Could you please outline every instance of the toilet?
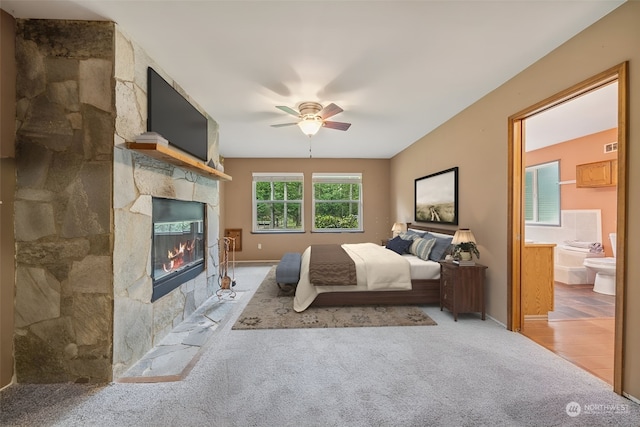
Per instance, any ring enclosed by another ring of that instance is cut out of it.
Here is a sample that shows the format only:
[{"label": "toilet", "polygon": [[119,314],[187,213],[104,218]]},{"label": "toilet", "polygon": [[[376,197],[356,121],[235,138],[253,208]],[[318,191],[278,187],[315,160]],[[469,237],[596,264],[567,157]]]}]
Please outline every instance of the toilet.
[{"label": "toilet", "polygon": [[601,252],[597,253],[591,252],[588,248],[584,248],[567,245],[558,244],[555,248],[554,253],[554,280],[568,285],[587,284],[594,284],[596,274],[594,270],[588,269],[584,266],[584,260],[588,258],[603,258],[605,254]]},{"label": "toilet", "polygon": [[609,237],[612,247],[614,257],[594,258],[586,258],[583,264],[587,269],[595,272],[595,278],[593,291],[599,293],[607,295],[615,295],[616,279],[615,281],[616,269],[616,233],[610,233]]}]

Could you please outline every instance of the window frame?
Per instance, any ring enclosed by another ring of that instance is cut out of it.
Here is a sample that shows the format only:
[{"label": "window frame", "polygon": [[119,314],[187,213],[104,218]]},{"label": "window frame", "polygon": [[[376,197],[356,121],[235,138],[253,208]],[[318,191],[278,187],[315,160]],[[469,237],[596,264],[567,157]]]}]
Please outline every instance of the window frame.
[{"label": "window frame", "polygon": [[[363,222],[363,184],[362,173],[332,173],[318,172],[312,174],[311,187],[312,185],[312,203],[311,212],[312,232],[321,233],[356,233],[364,231]],[[358,211],[357,218],[358,224],[358,228],[316,228],[316,205],[319,203],[357,203]],[[348,184],[357,184],[359,187],[359,196],[358,200],[353,199],[345,200],[316,200],[316,184],[323,184],[321,183]]]},{"label": "window frame", "polygon": [[[560,170],[560,159],[525,167],[523,183],[523,216],[525,221],[525,225],[532,226],[553,226],[557,227],[561,226],[561,193]],[[555,221],[540,221],[540,212],[539,181],[539,171],[546,168],[555,167],[557,174],[557,179],[555,185],[557,189],[557,202],[555,207],[557,208]],[[532,175],[532,193],[531,197],[532,201],[532,213],[533,219],[527,219],[527,177],[530,172]]]},{"label": "window frame", "polygon": [[[304,174],[295,172],[291,173],[270,173],[254,172],[252,175],[252,233],[272,234],[279,233],[305,233],[304,214]],[[301,223],[300,228],[291,229],[285,228],[270,228],[266,229],[258,227],[258,203],[270,203],[268,204],[280,203],[284,203],[284,216],[287,217],[287,204],[299,204],[300,216]],[[293,199],[289,200],[287,197],[286,186],[284,188],[284,200],[275,200],[273,197],[273,184],[279,182],[300,182],[301,188],[300,199]],[[271,200],[257,200],[256,186],[258,182],[271,182]]]}]

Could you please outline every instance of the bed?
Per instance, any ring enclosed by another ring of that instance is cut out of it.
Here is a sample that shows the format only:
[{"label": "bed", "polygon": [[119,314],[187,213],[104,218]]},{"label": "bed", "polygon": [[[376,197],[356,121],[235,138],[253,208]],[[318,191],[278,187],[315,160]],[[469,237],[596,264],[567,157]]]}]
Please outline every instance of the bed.
[{"label": "bed", "polygon": [[[296,289],[294,300],[294,309],[299,312],[303,311],[310,306],[372,305],[391,305],[440,303],[440,266],[436,259],[424,260],[408,254],[399,255],[408,265],[407,274],[398,274],[397,279],[384,285],[387,279],[383,278],[382,284],[374,284],[373,289],[369,288],[369,283],[360,274],[357,285],[317,286],[311,284],[309,273],[310,247],[302,255],[300,280]],[[450,239],[456,231],[409,224],[407,233],[429,233],[428,238],[436,237],[439,247],[438,251],[433,254],[441,256],[443,244],[447,249],[450,243]],[[352,246],[362,245],[363,252],[390,251],[382,246],[372,243],[367,244],[341,245],[351,254]],[[358,273],[367,268],[366,265],[356,262]]]}]

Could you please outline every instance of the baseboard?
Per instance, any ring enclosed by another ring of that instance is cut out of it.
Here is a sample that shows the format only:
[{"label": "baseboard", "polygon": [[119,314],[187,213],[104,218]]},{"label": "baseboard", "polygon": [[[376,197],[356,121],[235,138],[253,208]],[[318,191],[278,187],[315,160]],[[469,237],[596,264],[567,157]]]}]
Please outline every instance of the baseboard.
[{"label": "baseboard", "polygon": [[532,321],[543,320],[547,321],[548,319],[548,314],[543,314],[545,315],[539,314],[541,315],[525,315],[524,318],[525,321],[530,320]]},{"label": "baseboard", "polygon": [[245,260],[243,261],[235,261],[236,266],[237,265],[239,264],[244,265],[258,265],[271,264],[275,264],[279,263],[279,260]]},{"label": "baseboard", "polygon": [[506,329],[507,329],[507,326],[502,322],[491,316],[487,314],[486,317],[487,317],[492,320]]},{"label": "baseboard", "polygon": [[640,404],[640,399],[637,398],[625,392],[622,392],[623,396],[627,398],[637,404]]}]

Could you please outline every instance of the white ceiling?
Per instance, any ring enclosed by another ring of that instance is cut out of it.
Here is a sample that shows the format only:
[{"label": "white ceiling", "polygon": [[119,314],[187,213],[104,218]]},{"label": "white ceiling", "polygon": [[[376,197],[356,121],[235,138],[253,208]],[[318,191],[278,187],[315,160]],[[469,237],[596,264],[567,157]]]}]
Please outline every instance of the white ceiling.
[{"label": "white ceiling", "polygon": [[[313,1],[271,1],[75,0],[0,0],[0,6],[17,18],[84,19],[105,19],[115,21],[220,124],[220,153],[226,157],[308,157],[311,144],[313,157],[390,158],[624,2],[612,0],[576,1],[503,0],[499,1]],[[310,140],[295,126],[274,129],[269,125],[290,122],[292,117],[274,107],[278,105],[296,107],[302,101],[315,101],[325,105],[332,102],[346,110],[330,120],[353,123],[347,132],[323,128]]]},{"label": "white ceiling", "polygon": [[531,151],[605,130],[617,128],[618,124],[618,86],[617,81],[590,92],[531,117],[525,120],[525,139],[526,151]]}]

